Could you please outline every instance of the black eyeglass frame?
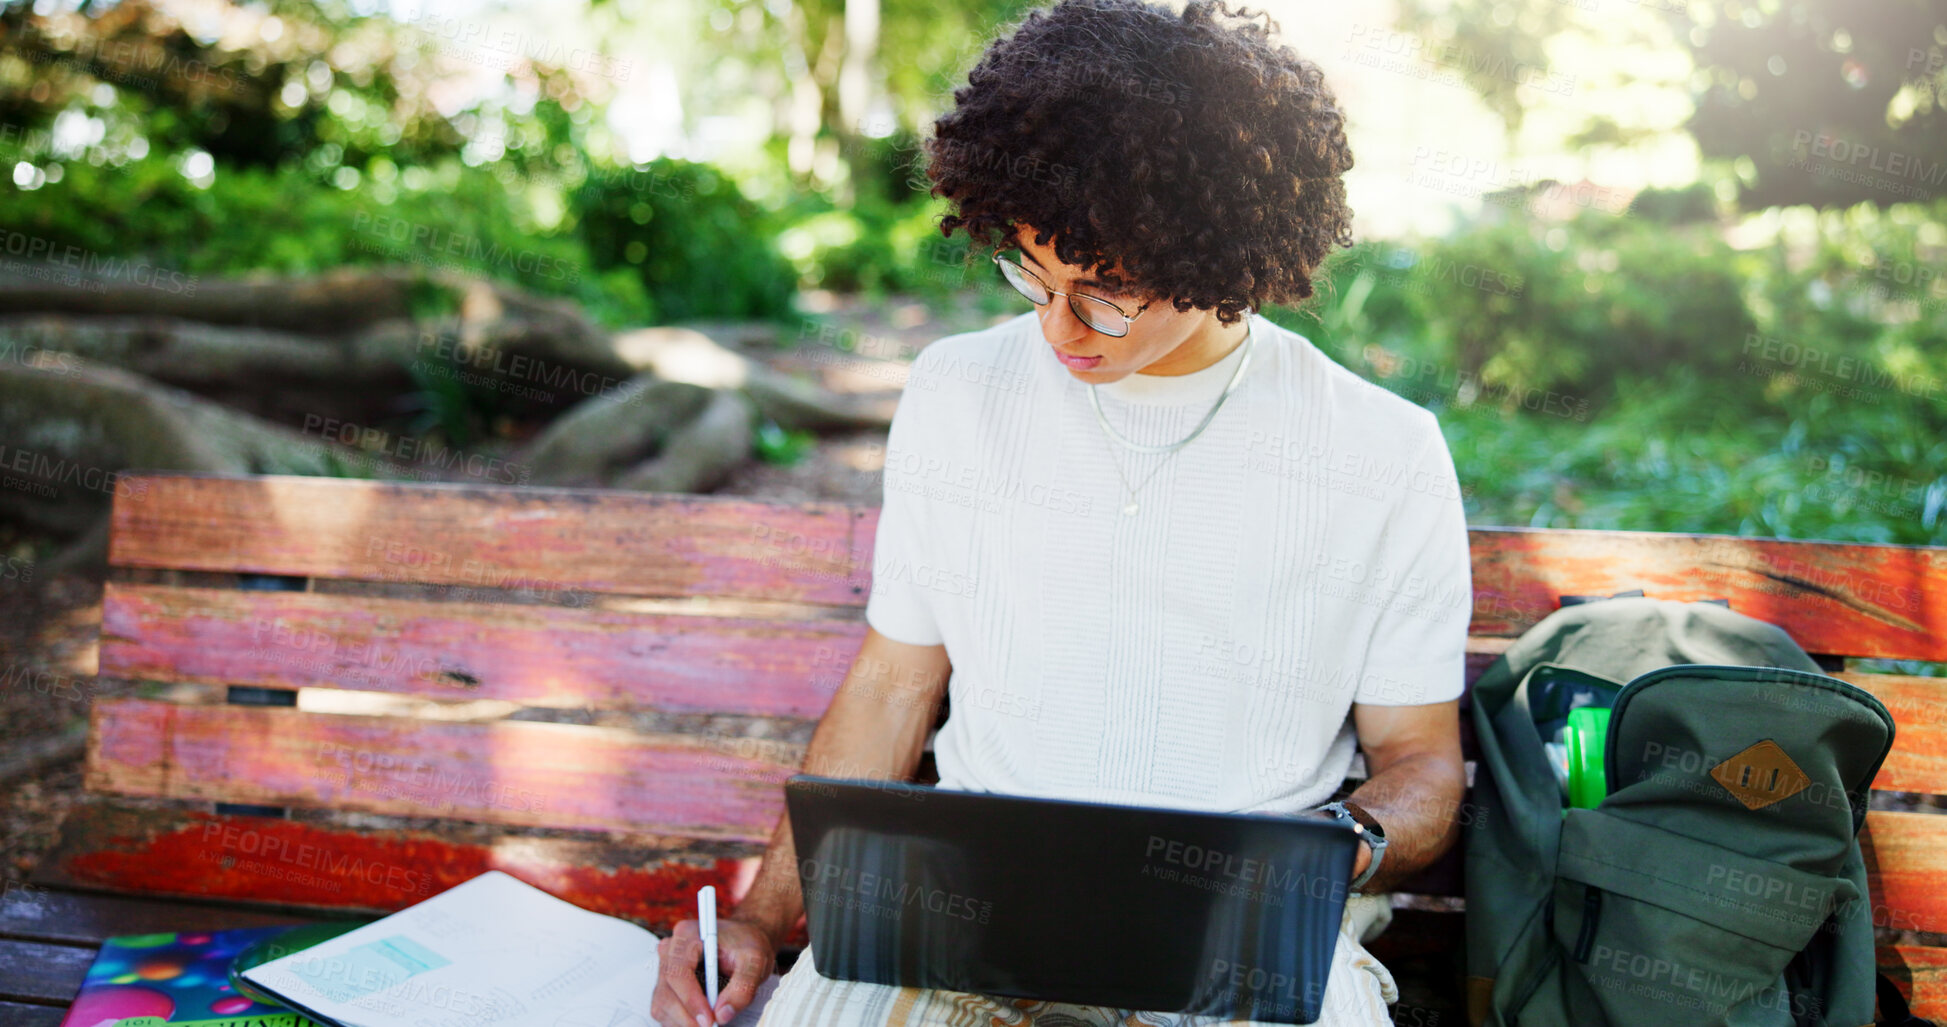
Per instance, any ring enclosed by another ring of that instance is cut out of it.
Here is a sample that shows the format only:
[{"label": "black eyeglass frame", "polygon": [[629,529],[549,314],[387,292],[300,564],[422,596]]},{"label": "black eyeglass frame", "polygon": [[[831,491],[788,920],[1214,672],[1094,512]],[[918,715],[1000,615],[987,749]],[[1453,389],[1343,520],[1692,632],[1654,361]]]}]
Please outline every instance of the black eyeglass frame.
[{"label": "black eyeglass frame", "polygon": [[[1112,337],[1126,337],[1129,325],[1155,301],[1147,301],[1132,315],[1123,311],[1120,306],[1102,297],[1056,290],[1020,262],[1005,258],[997,252],[990,256],[1004,275],[1022,296],[1038,306],[1051,302],[1055,296],[1066,296],[1072,311],[1079,320],[1093,330]],[[1109,332],[1093,322],[1079,304],[1083,299],[1106,306],[1125,321],[1121,332]],[[1026,276],[1049,294],[1047,299],[1038,301],[1028,294],[1005,273],[1009,265]]]}]

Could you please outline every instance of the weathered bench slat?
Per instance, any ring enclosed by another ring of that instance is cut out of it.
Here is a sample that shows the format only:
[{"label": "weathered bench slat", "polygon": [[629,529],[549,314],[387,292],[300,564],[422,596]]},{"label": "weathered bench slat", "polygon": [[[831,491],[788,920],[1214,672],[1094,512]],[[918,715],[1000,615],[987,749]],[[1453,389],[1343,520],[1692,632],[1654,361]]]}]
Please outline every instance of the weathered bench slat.
[{"label": "weathered bench slat", "polygon": [[505,589],[574,590],[652,596],[702,595],[859,606],[865,604],[877,510],[840,504],[779,504],[685,494],[549,488],[497,488],[280,476],[130,475],[113,505],[110,561],[113,565],[442,584]]},{"label": "weathered bench slat", "polygon": [[[710,884],[734,902],[748,888],[764,846],[753,842],[671,848],[658,839],[539,837],[476,824],[411,825],[362,822],[356,825],[210,813],[174,804],[93,796],[72,810],[36,875],[48,885],[331,909],[312,918],[343,916],[343,910],[387,912],[408,906],[490,870],[503,871],[586,908],[629,919],[664,934],[678,920],[694,916],[696,889]],[[12,918],[30,938],[49,930],[37,916]],[[133,933],[144,933],[165,914],[140,914]],[[84,926],[56,929],[95,934],[100,926]],[[801,929],[793,945],[805,942]]]},{"label": "weathered bench slat", "polygon": [[0,1027],[58,1027],[65,1017],[65,1005],[37,1005],[0,1001]]},{"label": "weathered bench slat", "polygon": [[410,816],[434,816],[543,827],[581,828],[740,840],[766,839],[783,807],[781,785],[802,759],[801,746],[761,739],[715,739],[689,734],[646,734],[615,728],[513,721],[474,723],[310,713],[288,708],[175,704],[141,699],[101,698],[93,706],[86,785],[96,792],[311,808],[338,808]]},{"label": "weathered bench slat", "polygon": [[[491,603],[450,603],[290,592],[251,592],[110,583],[104,597],[101,673],[117,677],[292,688],[309,686],[371,690],[441,699],[500,699],[540,706],[718,712],[814,719],[825,709],[863,639],[864,623],[850,620],[778,620],[639,613]],[[1850,673],[1839,675],[1870,690],[1886,704],[1899,725],[1895,745],[1874,785],[1881,789],[1928,792],[1947,785],[1947,679]],[[1489,661],[1469,659],[1469,687]],[[1471,722],[1463,722],[1468,757],[1472,756]]]},{"label": "weathered bench slat", "polygon": [[104,594],[100,673],[116,677],[292,688],[310,686],[382,691],[442,699],[500,699],[536,706],[651,709],[815,718],[824,712],[865,636],[861,620],[778,620],[593,610],[499,603],[452,603],[294,592],[256,592],[109,583]]},{"label": "weathered bench slat", "polygon": [[[47,882],[142,892],[373,910],[398,909],[490,869],[501,869],[597,911],[630,918],[660,931],[691,913],[695,888],[712,883],[732,897],[754,868],[757,845],[741,858],[688,855],[616,843],[552,838],[523,838],[479,831],[460,839],[423,830],[359,829],[257,817],[220,816],[180,809],[129,808],[109,799],[78,806],[64,826],[60,844],[44,863]],[[1947,817],[1875,811],[1869,815],[1865,841],[1901,861],[1897,873],[1870,873],[1875,924],[1896,930],[1947,931],[1947,902],[1938,895],[1939,864],[1947,863]],[[39,937],[49,931],[46,916],[23,916],[13,900],[0,909],[0,932]],[[63,924],[60,929],[96,935],[102,927]],[[159,926],[146,916],[129,928],[137,933]],[[217,909],[212,915],[245,915]]]},{"label": "weathered bench slat", "polygon": [[1683,600],[1726,598],[1734,610],[1783,626],[1808,653],[1937,661],[1947,660],[1947,589],[1927,587],[1929,582],[1947,581],[1947,548],[1828,543],[1669,533],[1497,528],[1471,530],[1473,579],[1476,601],[1472,634],[1516,636],[1555,609],[1560,595],[1604,595],[1640,588],[1653,597]]},{"label": "weathered bench slat", "polygon": [[[570,589],[650,596],[704,595],[862,606],[867,598],[878,509],[837,504],[782,504],[703,496],[546,488],[516,489],[275,476],[133,475],[115,502],[110,559],[115,565],[510,588]],[[1733,608],[1781,625],[1811,653],[1947,661],[1947,590],[1924,588],[1924,582],[1947,579],[1947,553],[1937,547],[1826,543],[1645,532],[1476,528],[1473,537],[1474,635],[1515,636],[1555,609],[1558,595],[1604,595],[1636,588],[1665,599],[1727,598]]]},{"label": "weathered bench slat", "polygon": [[1947,876],[1947,815],[1870,810],[1860,838],[1874,904],[1875,924],[1899,930],[1947,932],[1947,893],[1940,885]]},{"label": "weathered bench slat", "polygon": [[68,1002],[77,994],[82,979],[95,954],[94,948],[34,942],[0,940],[0,999],[24,1002]]},{"label": "weathered bench slat", "polygon": [[1843,672],[1833,675],[1868,690],[1885,705],[1895,722],[1894,746],[1873,783],[1874,789],[1947,795],[1947,678],[1929,678],[1900,675]]},{"label": "weathered bench slat", "polygon": [[244,908],[104,895],[91,895],[34,887],[10,889],[0,900],[0,937],[67,944],[97,945],[106,938],[116,935],[203,931],[300,923],[320,919],[332,919],[346,914],[292,914]]},{"label": "weathered bench slat", "polygon": [[[544,707],[693,711],[815,719],[829,703],[864,638],[863,621],[825,618],[783,620],[575,610],[532,605],[451,603],[293,592],[264,592],[110,583],[105,590],[100,668],[103,677],[284,688],[317,687],[374,691],[439,699],[494,699]],[[1468,686],[1493,661],[1492,653],[1469,654],[1466,670]],[[1462,719],[1463,743],[1472,756],[1472,725]],[[905,696],[890,680],[887,695]]]},{"label": "weathered bench slat", "polygon": [[[284,592],[246,592],[110,584],[105,598],[101,672],[114,677],[260,686],[352,688],[441,699],[496,699],[553,707],[715,712],[814,719],[824,710],[864,636],[862,622],[829,619],[793,621],[562,610],[550,607],[420,602]],[[1947,788],[1947,679],[1875,674],[1841,673],[1885,702],[1899,725],[1894,747],[1874,784],[1881,789],[1929,793]],[[1475,756],[1471,720],[1462,719],[1463,746],[1467,759]],[[1469,659],[1469,688],[1486,661]]]}]

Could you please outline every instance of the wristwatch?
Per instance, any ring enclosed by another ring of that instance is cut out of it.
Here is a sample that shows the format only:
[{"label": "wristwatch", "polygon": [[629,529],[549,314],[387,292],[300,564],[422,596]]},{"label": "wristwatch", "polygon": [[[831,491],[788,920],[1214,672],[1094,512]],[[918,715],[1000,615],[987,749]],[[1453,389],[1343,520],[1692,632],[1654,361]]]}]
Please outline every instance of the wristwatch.
[{"label": "wristwatch", "polygon": [[1347,885],[1350,894],[1362,894],[1360,890],[1374,875],[1380,867],[1387,842],[1382,825],[1367,811],[1354,803],[1346,801],[1333,801],[1318,808],[1340,820],[1351,824],[1356,834],[1370,849],[1370,860],[1365,870]]}]

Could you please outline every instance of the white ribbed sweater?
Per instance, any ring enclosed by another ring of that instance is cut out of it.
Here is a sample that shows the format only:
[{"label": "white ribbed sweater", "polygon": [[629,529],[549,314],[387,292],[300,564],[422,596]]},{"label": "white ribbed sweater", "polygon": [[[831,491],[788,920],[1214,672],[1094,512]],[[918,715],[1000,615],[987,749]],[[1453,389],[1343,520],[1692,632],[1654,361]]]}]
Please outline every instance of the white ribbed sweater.
[{"label": "white ribbed sweater", "polygon": [[[1095,420],[1085,386],[1057,362],[1031,311],[998,326],[939,339],[918,355],[890,431],[867,623],[894,641],[944,645],[951,660],[950,718],[935,742],[941,787],[1093,801],[1228,811],[1296,812],[1325,801],[1346,773],[1355,747],[1350,705],[1442,702],[1459,696],[1472,599],[1466,521],[1449,451],[1430,412],[1344,370],[1300,335],[1252,314],[1257,344],[1244,380],[1203,434],[1173,455],[1139,455],[1109,441]],[[1108,421],[1133,442],[1181,440],[1209,410],[1245,352],[1240,344],[1224,360],[1186,376],[1132,375],[1097,388]],[[1137,489],[1138,513],[1124,516],[1125,488],[1112,459]]]}]

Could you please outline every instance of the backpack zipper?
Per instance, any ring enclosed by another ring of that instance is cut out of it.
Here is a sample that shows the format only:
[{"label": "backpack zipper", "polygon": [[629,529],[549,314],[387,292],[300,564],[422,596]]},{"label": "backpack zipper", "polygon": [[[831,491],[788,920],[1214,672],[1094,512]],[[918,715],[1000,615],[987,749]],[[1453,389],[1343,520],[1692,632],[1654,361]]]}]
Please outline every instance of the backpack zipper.
[{"label": "backpack zipper", "polygon": [[1594,941],[1597,922],[1600,910],[1602,891],[1597,887],[1585,883],[1585,899],[1582,922],[1573,954],[1574,961],[1581,964],[1587,964]]}]

